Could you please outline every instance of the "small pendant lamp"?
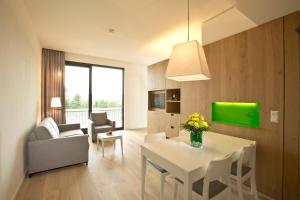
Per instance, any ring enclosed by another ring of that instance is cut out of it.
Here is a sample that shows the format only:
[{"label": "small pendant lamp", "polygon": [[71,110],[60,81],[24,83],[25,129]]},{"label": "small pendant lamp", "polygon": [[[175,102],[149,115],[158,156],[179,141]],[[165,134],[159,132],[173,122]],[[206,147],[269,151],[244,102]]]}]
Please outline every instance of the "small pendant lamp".
[{"label": "small pendant lamp", "polygon": [[188,1],[188,42],[181,43],[174,45],[172,51],[167,68],[166,73],[166,77],[173,80],[178,81],[187,81],[206,80],[210,80],[210,75],[206,58],[204,50],[197,40],[189,41],[189,0]]}]

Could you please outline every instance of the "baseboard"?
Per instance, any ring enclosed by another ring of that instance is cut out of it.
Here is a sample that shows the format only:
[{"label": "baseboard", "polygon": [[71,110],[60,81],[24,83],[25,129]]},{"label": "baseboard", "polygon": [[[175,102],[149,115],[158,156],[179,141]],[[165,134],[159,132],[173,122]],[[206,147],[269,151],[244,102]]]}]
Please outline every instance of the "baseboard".
[{"label": "baseboard", "polygon": [[268,200],[275,200],[275,199],[268,196],[263,193],[259,192],[258,191],[258,196],[262,197]]},{"label": "baseboard", "polygon": [[141,131],[139,130],[143,131],[147,130],[147,127],[138,127],[134,128],[127,128],[123,130],[126,130],[131,131],[129,130],[136,131]]},{"label": "baseboard", "polygon": [[[258,191],[258,197],[263,197],[264,199],[271,200],[276,200],[274,198],[270,197],[267,195],[263,193]],[[245,185],[243,185],[244,192],[245,191],[248,193],[250,193],[251,189],[249,186]]]},{"label": "baseboard", "polygon": [[24,175],[22,179],[16,188],[16,190],[13,195],[11,199],[12,200],[14,200],[16,197],[21,187],[21,186],[25,179],[27,175],[28,171],[28,169],[26,169],[24,173]]}]

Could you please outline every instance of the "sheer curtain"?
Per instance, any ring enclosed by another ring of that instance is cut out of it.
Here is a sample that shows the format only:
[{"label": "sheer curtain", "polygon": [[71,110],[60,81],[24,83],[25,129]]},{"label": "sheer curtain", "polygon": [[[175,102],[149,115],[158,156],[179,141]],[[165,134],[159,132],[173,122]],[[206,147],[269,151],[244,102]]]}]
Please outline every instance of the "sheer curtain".
[{"label": "sheer curtain", "polygon": [[[60,51],[53,50],[47,49],[42,49],[42,78],[41,76],[42,82],[41,101],[42,119],[48,117],[52,117],[57,124],[65,123],[65,90],[64,86],[65,72],[65,53]],[[51,101],[52,97],[60,97],[61,101],[61,108],[57,109],[51,108]]]}]

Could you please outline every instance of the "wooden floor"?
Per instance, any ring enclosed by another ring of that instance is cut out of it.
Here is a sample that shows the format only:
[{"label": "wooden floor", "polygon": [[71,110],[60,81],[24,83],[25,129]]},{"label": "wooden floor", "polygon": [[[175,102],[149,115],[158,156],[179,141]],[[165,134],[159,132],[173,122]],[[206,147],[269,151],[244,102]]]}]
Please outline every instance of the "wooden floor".
[{"label": "wooden floor", "polygon": [[[124,155],[122,158],[119,140],[117,143],[115,153],[112,145],[109,143],[105,149],[105,157],[102,158],[101,147],[97,152],[96,145],[91,142],[89,156],[89,165],[80,164],[72,166],[35,174],[30,178],[25,179],[16,197],[17,200],[97,200],[131,200],[140,199],[140,150],[139,146],[143,140],[143,136],[147,133],[143,130],[127,131],[123,131],[124,135]],[[145,200],[154,200],[159,199],[159,175],[151,167],[147,167],[146,186]],[[172,199],[173,180],[170,176],[167,180],[165,192],[165,199]],[[182,199],[182,187],[179,187],[178,199]],[[246,200],[251,199],[249,193],[244,195]],[[235,190],[233,192],[235,196],[231,199],[237,199]]]}]

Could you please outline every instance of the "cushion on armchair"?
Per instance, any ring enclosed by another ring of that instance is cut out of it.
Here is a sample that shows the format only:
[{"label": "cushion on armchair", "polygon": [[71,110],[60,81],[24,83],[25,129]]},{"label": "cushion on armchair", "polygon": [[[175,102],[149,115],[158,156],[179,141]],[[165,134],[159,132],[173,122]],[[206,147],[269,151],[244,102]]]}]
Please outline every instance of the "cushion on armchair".
[{"label": "cushion on armchair", "polygon": [[91,113],[91,120],[97,125],[107,125],[107,113],[105,112],[101,113]]},{"label": "cushion on armchair", "polygon": [[113,127],[109,125],[104,125],[100,126],[95,126],[94,128],[96,133],[100,133],[107,132],[112,129],[113,129]]},{"label": "cushion on armchair", "polygon": [[91,113],[90,118],[91,116],[91,122],[90,127],[91,131],[90,132],[92,137],[92,141],[95,142],[98,133],[108,132],[110,130],[114,130],[115,128],[115,122],[111,120],[107,119],[107,113],[105,112],[103,113]]}]

